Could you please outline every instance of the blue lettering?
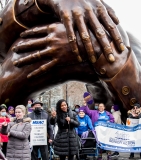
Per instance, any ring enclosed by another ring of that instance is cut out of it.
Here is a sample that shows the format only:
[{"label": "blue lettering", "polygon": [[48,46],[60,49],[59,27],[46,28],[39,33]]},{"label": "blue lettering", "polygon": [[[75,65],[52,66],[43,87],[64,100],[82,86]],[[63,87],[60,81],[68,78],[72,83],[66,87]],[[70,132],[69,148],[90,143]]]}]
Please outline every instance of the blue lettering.
[{"label": "blue lettering", "polygon": [[44,124],[44,121],[33,121],[32,124]]}]

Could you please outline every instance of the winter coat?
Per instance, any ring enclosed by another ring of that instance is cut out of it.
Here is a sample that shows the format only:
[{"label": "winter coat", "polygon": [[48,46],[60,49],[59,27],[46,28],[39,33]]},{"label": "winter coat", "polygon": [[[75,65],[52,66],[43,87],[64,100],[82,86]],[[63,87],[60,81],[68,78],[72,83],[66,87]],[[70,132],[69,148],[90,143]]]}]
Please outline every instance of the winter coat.
[{"label": "winter coat", "polygon": [[121,124],[121,112],[120,111],[116,111],[112,113],[112,114],[114,118],[115,123],[120,124]]},{"label": "winter coat", "polygon": [[128,118],[135,119],[140,119],[141,117],[141,113],[137,114],[137,116],[133,116],[132,114],[132,110],[130,110],[126,113],[128,114]]},{"label": "winter coat", "polygon": [[[70,110],[69,109],[68,113],[62,112],[57,118],[53,118],[51,117],[50,121],[53,126],[57,121],[58,127],[58,131],[54,141],[54,150],[56,155],[61,155],[68,156],[70,153],[70,155],[74,155],[78,154],[78,142],[76,133],[74,128],[79,126],[79,123],[76,117],[76,113]],[[65,119],[68,115],[71,119],[69,125],[68,123]]]},{"label": "winter coat", "polygon": [[14,119],[14,121],[7,124],[9,125],[5,126],[2,126],[1,131],[2,134],[6,134],[10,133],[9,140],[7,146],[7,152],[6,156],[7,160],[31,160],[31,153],[29,143],[28,137],[29,137],[31,130],[31,123],[30,125],[31,120],[30,118],[26,118],[22,120],[20,120]]},{"label": "winter coat", "polygon": [[[84,107],[80,107],[84,109],[86,114],[91,118],[92,122],[93,126],[94,124],[94,123],[98,121],[99,117],[99,111],[97,110],[91,110],[87,107],[89,106],[82,106]],[[114,123],[114,118],[112,114],[110,112],[106,111],[107,117],[108,115],[110,120],[109,121],[113,123]]]},{"label": "winter coat", "polygon": [[40,111],[42,112],[38,112],[38,113],[34,111],[32,113],[28,114],[28,118],[29,117],[33,120],[46,119],[47,120],[46,125],[47,123],[47,132],[49,136],[50,139],[53,139],[53,131],[50,123],[50,119],[47,113],[43,110]]},{"label": "winter coat", "polygon": [[88,115],[86,115],[82,118],[78,115],[77,114],[77,118],[80,123],[81,124],[77,127],[79,128],[76,128],[76,133],[77,131],[78,135],[82,135],[82,133],[88,131],[88,129],[93,130],[94,129],[90,118]]}]

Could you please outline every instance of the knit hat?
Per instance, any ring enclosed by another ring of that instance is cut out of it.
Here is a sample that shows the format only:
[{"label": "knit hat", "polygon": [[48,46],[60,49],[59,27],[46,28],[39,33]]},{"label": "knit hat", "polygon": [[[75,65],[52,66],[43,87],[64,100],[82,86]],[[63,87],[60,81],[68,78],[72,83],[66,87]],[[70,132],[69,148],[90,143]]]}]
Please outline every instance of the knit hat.
[{"label": "knit hat", "polygon": [[8,107],[4,104],[1,104],[2,107],[3,105],[6,109]]},{"label": "knit hat", "polygon": [[79,112],[84,112],[85,114],[85,109],[81,108],[79,108]]},{"label": "knit hat", "polygon": [[119,109],[119,106],[117,105],[113,105],[113,109],[116,111],[120,110]]},{"label": "knit hat", "polygon": [[85,92],[83,96],[83,97],[86,102],[86,103],[90,105],[94,103],[93,97],[92,96],[89,92]]},{"label": "knit hat", "polygon": [[136,107],[140,108],[140,104],[139,103],[135,103],[134,106],[138,106]]},{"label": "knit hat", "polygon": [[9,106],[8,109],[8,111],[12,109],[14,110],[14,107],[13,106]]}]

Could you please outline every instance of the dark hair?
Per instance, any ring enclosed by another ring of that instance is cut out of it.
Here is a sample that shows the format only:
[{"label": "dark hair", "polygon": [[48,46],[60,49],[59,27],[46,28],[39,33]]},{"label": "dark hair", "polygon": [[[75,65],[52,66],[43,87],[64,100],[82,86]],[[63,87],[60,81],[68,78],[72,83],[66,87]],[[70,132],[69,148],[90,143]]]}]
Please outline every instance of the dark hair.
[{"label": "dark hair", "polygon": [[62,112],[61,107],[62,102],[66,102],[67,106],[68,106],[67,102],[65,101],[67,100],[61,99],[56,103],[56,110],[57,114],[60,114]]},{"label": "dark hair", "polygon": [[30,100],[33,104],[33,99],[28,99],[29,102]]},{"label": "dark hair", "polygon": [[80,106],[79,105],[75,105],[75,109],[76,107],[80,108]]},{"label": "dark hair", "polygon": [[0,112],[3,108],[4,109],[6,110],[5,106],[0,106]]}]

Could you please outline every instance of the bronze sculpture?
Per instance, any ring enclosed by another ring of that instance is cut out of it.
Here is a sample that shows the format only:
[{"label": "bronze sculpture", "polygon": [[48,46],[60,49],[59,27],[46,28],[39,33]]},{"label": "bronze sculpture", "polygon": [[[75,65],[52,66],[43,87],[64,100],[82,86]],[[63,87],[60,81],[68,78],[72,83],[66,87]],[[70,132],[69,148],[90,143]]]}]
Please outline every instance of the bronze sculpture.
[{"label": "bronze sculpture", "polygon": [[[3,103],[17,104],[24,100],[32,93],[43,90],[47,87],[73,79],[92,83],[100,78],[100,81],[107,84],[107,89],[109,89],[117,100],[122,101],[124,108],[128,109],[137,101],[141,103],[140,96],[136,93],[140,91],[140,85],[139,81],[140,75],[140,65],[134,54],[130,48],[124,47],[123,42],[124,41],[125,46],[129,46],[129,40],[126,34],[119,25],[116,29],[116,25],[112,21],[119,23],[114,13],[113,14],[107,5],[103,2],[108,12],[112,19],[110,19],[105,9],[101,3],[96,4],[96,1],[92,0],[89,1],[91,5],[86,7],[79,5],[83,12],[78,13],[82,16],[78,16],[76,11],[73,15],[64,15],[69,8],[63,10],[60,15],[60,8],[56,7],[56,16],[53,13],[53,6],[56,4],[51,4],[51,7],[44,3],[50,1],[30,1],[26,4],[20,2],[24,1],[15,1],[16,11],[15,9],[11,10],[12,6],[10,3],[7,7],[7,14],[3,11],[1,15],[3,23],[0,27],[0,35],[1,55],[4,59],[2,66],[2,73],[0,76],[0,102]],[[104,27],[100,24],[91,10],[90,6],[93,6],[97,14],[101,14],[101,19],[102,17]],[[84,22],[87,22],[87,17],[96,20],[92,21],[89,28],[87,28]],[[29,25],[30,29],[22,33],[21,38],[17,39],[19,34],[24,30],[24,26]],[[59,23],[53,23],[59,21],[58,16],[61,20],[62,16],[66,18],[63,22],[66,27]],[[76,19],[75,28],[77,25],[78,31],[73,32],[72,23],[74,23],[74,19]],[[62,0],[58,1],[58,6],[63,5],[66,3]],[[44,14],[43,11],[47,10],[46,7],[48,7],[49,14]],[[84,15],[84,8],[91,12]],[[17,32],[11,32],[11,24]],[[134,82],[131,82],[131,73],[134,78]],[[14,11],[14,20],[10,15]],[[126,81],[123,80],[126,73],[127,74]],[[8,13],[10,19],[5,19]],[[39,27],[30,28],[35,25],[39,25]],[[7,20],[9,20],[8,26],[7,24]],[[11,43],[16,40],[13,45]],[[52,23],[50,26],[47,23]],[[134,51],[134,46],[131,47]],[[141,56],[135,53],[138,57]],[[32,13],[28,18],[26,17]],[[79,10],[75,8],[75,11]],[[123,41],[120,35],[122,35]]]}]

